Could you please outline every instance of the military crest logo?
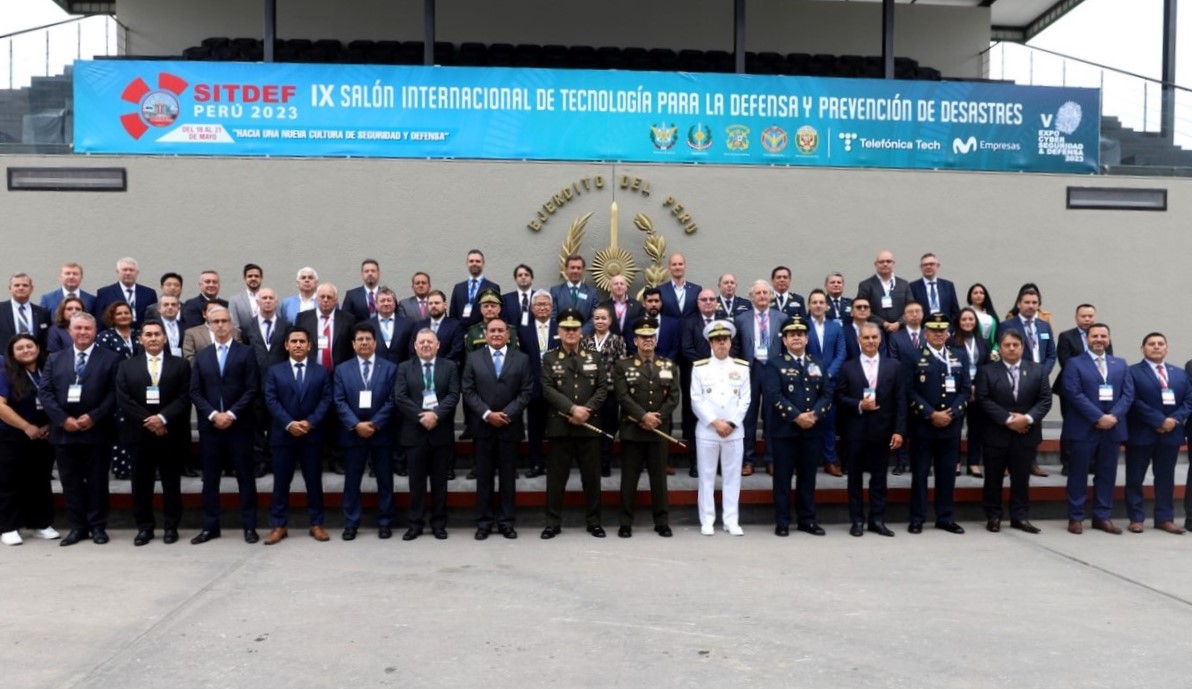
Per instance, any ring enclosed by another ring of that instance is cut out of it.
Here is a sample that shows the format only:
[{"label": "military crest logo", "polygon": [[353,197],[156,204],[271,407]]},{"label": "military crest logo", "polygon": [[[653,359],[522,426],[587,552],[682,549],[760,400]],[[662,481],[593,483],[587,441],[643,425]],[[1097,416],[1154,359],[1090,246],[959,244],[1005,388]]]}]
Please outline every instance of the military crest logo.
[{"label": "military crest logo", "polygon": [[654,147],[659,150],[669,150],[675,145],[676,141],[677,126],[663,122],[659,124],[650,126],[650,140]]},{"label": "military crest logo", "polygon": [[809,125],[806,125],[799,128],[796,133],[796,148],[801,154],[808,155],[814,154],[818,148],[820,140],[818,132],[815,128]]},{"label": "military crest logo", "polygon": [[689,128],[687,135],[687,144],[692,150],[702,151],[711,147],[712,143],[712,133],[710,127],[701,123],[696,123]]},{"label": "military crest logo", "polygon": [[785,130],[776,126],[771,126],[762,131],[760,139],[763,149],[769,153],[779,153],[785,149],[788,143],[788,136]]},{"label": "military crest logo", "polygon": [[731,125],[726,128],[726,145],[729,150],[734,151],[744,151],[748,149],[749,145],[749,128],[743,125]]}]

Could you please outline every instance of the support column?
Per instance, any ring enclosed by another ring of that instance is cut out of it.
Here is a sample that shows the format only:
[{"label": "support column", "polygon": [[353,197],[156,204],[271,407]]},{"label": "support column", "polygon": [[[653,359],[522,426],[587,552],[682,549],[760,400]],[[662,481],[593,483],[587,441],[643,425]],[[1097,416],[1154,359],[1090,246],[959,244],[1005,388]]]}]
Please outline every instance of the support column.
[{"label": "support column", "polygon": [[434,64],[435,22],[435,13],[436,5],[435,0],[424,0],[424,65],[430,66]]},{"label": "support column", "polygon": [[1174,141],[1176,119],[1175,112],[1176,91],[1174,87],[1176,80],[1176,51],[1178,34],[1176,8],[1178,0],[1164,0],[1162,55],[1161,130],[1162,135],[1170,141]]},{"label": "support column", "polygon": [[895,78],[894,53],[894,18],[895,4],[894,0],[883,0],[882,7],[882,43],[883,75],[886,80]]},{"label": "support column", "polygon": [[734,50],[735,72],[739,74],[745,73],[746,69],[746,52],[745,37],[746,33],[745,20],[745,4],[746,0],[734,0]]},{"label": "support column", "polygon": [[271,63],[275,61],[276,24],[276,0],[264,0],[263,60],[267,63]]}]

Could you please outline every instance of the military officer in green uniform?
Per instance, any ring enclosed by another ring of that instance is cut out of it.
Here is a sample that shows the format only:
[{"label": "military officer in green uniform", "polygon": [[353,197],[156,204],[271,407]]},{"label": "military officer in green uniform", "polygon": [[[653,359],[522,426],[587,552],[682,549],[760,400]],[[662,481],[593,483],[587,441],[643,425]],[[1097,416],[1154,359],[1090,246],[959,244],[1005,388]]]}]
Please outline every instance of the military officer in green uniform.
[{"label": "military officer in green uniform", "polygon": [[550,442],[547,473],[546,525],[541,535],[544,540],[559,535],[564,494],[573,461],[579,466],[584,496],[587,530],[594,537],[602,538],[606,535],[601,525],[600,503],[601,499],[600,442],[597,413],[609,392],[605,369],[598,353],[580,349],[582,315],[575,309],[565,309],[558,314],[557,327],[561,346],[546,353],[542,361],[542,391],[547,408],[546,435]]},{"label": "military officer in green uniform", "polygon": [[[487,344],[486,333],[487,323],[500,316],[502,308],[502,301],[501,296],[497,291],[487,287],[478,294],[477,300],[482,318],[482,321],[473,325],[466,331],[464,345],[467,353],[483,348]],[[518,342],[515,328],[509,328],[507,346],[514,349],[518,349]]]},{"label": "military officer in green uniform", "polygon": [[639,319],[633,327],[636,355],[618,360],[613,369],[613,383],[618,403],[622,411],[620,428],[622,447],[620,525],[618,535],[623,538],[631,537],[634,518],[634,503],[643,463],[648,473],[651,493],[651,503],[655,532],[664,537],[672,537],[668,515],[667,466],[668,440],[657,432],[669,433],[672,414],[681,400],[677,364],[655,354],[657,330],[657,322],[651,319]]}]

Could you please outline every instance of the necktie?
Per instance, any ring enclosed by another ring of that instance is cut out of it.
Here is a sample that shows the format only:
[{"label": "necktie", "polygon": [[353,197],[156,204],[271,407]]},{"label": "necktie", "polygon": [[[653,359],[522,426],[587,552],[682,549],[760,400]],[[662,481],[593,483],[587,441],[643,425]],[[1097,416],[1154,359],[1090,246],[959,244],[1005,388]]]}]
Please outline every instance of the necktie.
[{"label": "necktie", "polygon": [[376,315],[376,306],[375,293],[369,290],[368,295],[368,309],[370,315]]},{"label": "necktie", "polygon": [[877,385],[877,380],[876,359],[866,359],[867,374],[867,378],[870,388],[876,389]]},{"label": "necktie", "polygon": [[545,352],[547,347],[547,324],[540,322],[538,326],[538,340],[540,352]]},{"label": "necktie", "polygon": [[127,301],[130,308],[134,315],[135,320],[135,298],[134,291],[131,287],[126,289],[127,297]]},{"label": "necktie", "polygon": [[371,363],[369,360],[364,360],[362,363],[362,378],[365,389],[366,387],[367,389],[370,383]]},{"label": "necktie", "polygon": [[382,328],[384,340],[388,347],[392,339],[392,318],[387,318],[382,320]]},{"label": "necktie", "polygon": [[758,346],[768,346],[768,314],[764,314],[758,318],[759,340]]},{"label": "necktie", "polygon": [[1032,358],[1035,362],[1039,362],[1038,342],[1035,325],[1033,319],[1028,319],[1026,322],[1026,327],[1028,338],[1030,342],[1031,352]]},{"label": "necktie", "polygon": [[419,300],[420,317],[424,319],[427,315],[427,306],[425,300]]},{"label": "necktie", "polygon": [[296,387],[301,391],[303,387],[304,379],[304,375],[303,371],[304,363],[300,362],[294,364],[296,371],[295,375]]},{"label": "necktie", "polygon": [[322,350],[321,355],[322,365],[330,372],[333,368],[331,353],[331,337],[330,318],[324,316],[324,322],[323,337],[327,346]]},{"label": "necktie", "polygon": [[675,291],[676,299],[680,314],[681,315],[684,309],[685,301],[685,288],[676,286]]},{"label": "necktie", "polygon": [[840,320],[842,315],[841,312],[840,302],[838,298],[833,300],[833,306],[834,312],[836,319]]},{"label": "necktie", "polygon": [[782,294],[777,296],[778,307],[780,311],[785,311],[785,306],[788,295]]},{"label": "necktie", "polygon": [[627,302],[623,303],[618,303],[614,302],[614,307],[617,317],[619,327],[622,332],[624,331],[625,322],[625,318],[627,310]]},{"label": "necktie", "polygon": [[66,296],[69,298],[77,298],[77,293],[73,291],[69,291]]},{"label": "necktie", "polygon": [[478,281],[474,277],[470,282],[468,297],[469,304],[470,303],[474,302],[478,285]]},{"label": "necktie", "polygon": [[1019,365],[1015,364],[1010,367],[1010,375],[1012,386],[1012,392],[1015,400],[1017,401],[1019,389]]},{"label": "necktie", "polygon": [[266,346],[268,346],[271,336],[272,330],[271,319],[265,319],[263,322],[265,326],[265,336]]},{"label": "necktie", "polygon": [[503,356],[502,351],[498,350],[493,352],[493,362],[496,375],[499,378],[501,374],[503,366]]},{"label": "necktie", "polygon": [[80,351],[78,354],[75,370],[76,376],[76,384],[82,376],[86,366],[86,352]]},{"label": "necktie", "polygon": [[1082,342],[1082,346],[1085,352],[1089,351],[1088,350],[1087,339],[1087,331],[1081,330],[1080,334]]},{"label": "necktie", "polygon": [[1156,370],[1159,377],[1161,389],[1166,390],[1168,387],[1168,380],[1164,365],[1162,364],[1156,364]]},{"label": "necktie", "polygon": [[226,345],[222,344],[218,346],[218,365],[221,376],[223,375],[225,367],[228,347]]},{"label": "necktie", "polygon": [[1098,371],[1101,376],[1103,381],[1105,381],[1107,377],[1107,371],[1105,361],[1103,356],[1097,356],[1095,359]]},{"label": "necktie", "polygon": [[21,304],[18,311],[19,315],[19,333],[30,333],[29,325],[26,313],[25,314],[26,305]]},{"label": "necktie", "polygon": [[431,326],[432,332],[433,332],[437,335],[440,323],[441,322],[433,321],[431,322]]},{"label": "necktie", "polygon": [[929,283],[929,302],[932,312],[936,312],[940,310],[940,308],[936,286],[936,282],[934,280]]},{"label": "necktie", "polygon": [[160,373],[159,370],[159,357],[154,356],[149,358],[149,367],[151,379],[151,382],[154,387],[158,386]]},{"label": "necktie", "polygon": [[917,331],[911,333],[912,346],[916,349],[918,349],[920,345],[919,342],[919,336]]},{"label": "necktie", "polygon": [[705,326],[710,324],[711,323],[713,319],[710,317],[706,317],[705,316],[704,321]]},{"label": "necktie", "polygon": [[424,363],[424,390],[429,390],[433,388],[433,372],[431,363]]},{"label": "necktie", "polygon": [[570,293],[571,303],[574,308],[577,305],[578,293],[577,289],[573,284],[570,288]]},{"label": "necktie", "polygon": [[523,292],[521,300],[521,311],[523,315],[528,313],[529,309],[529,304],[528,295]]}]

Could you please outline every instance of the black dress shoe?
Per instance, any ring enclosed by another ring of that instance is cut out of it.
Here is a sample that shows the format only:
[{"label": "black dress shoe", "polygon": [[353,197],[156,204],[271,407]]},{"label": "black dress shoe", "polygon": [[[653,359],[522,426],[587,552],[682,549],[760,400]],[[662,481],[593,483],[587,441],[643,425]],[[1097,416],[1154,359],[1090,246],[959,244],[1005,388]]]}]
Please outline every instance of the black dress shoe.
[{"label": "black dress shoe", "polygon": [[98,528],[93,530],[92,539],[93,543],[100,545],[109,543],[110,539],[105,529]]},{"label": "black dress shoe", "polygon": [[448,470],[446,473],[446,480],[451,481],[455,480],[456,479],[456,475],[454,471],[455,470]]},{"label": "black dress shoe", "polygon": [[960,525],[953,521],[936,521],[935,526],[936,529],[943,530],[953,534],[961,535],[965,533],[965,530]]},{"label": "black dress shoe", "polygon": [[255,468],[254,474],[255,478],[262,478],[270,473],[268,465],[262,464],[258,464]]},{"label": "black dress shoe", "polygon": [[907,468],[905,463],[900,462],[895,465],[892,471],[892,475],[902,475],[906,472]]},{"label": "black dress shoe", "polygon": [[777,524],[774,529],[774,535],[781,537],[785,537],[789,536],[789,525],[785,524]]},{"label": "black dress shoe", "polygon": [[693,466],[689,469],[688,473],[689,477],[694,478],[698,478],[699,474],[697,468]]},{"label": "black dress shoe", "polygon": [[594,526],[587,526],[587,532],[593,536],[597,538],[605,538],[606,534],[604,530],[601,526],[598,525]]},{"label": "black dress shoe", "polygon": [[913,521],[908,524],[908,532],[912,534],[921,534],[923,530],[923,522]]},{"label": "black dress shoe", "polygon": [[887,525],[883,522],[870,522],[868,525],[868,531],[873,532],[886,537],[894,537],[895,533],[887,527]]},{"label": "black dress shoe", "polygon": [[825,532],[823,528],[816,523],[812,522],[807,524],[799,524],[797,527],[798,530],[805,533],[816,536],[824,536]]},{"label": "black dress shoe", "polygon": [[63,547],[75,545],[76,544],[89,536],[88,532],[84,530],[71,530],[65,537],[60,540],[59,545]]},{"label": "black dress shoe", "polygon": [[149,529],[139,530],[134,540],[134,546],[143,546],[149,543],[154,537],[154,532]]},{"label": "black dress shoe", "polygon": [[196,545],[206,543],[213,539],[219,538],[222,534],[217,530],[202,530],[196,536],[191,539],[191,543]]},{"label": "black dress shoe", "polygon": [[514,527],[509,527],[500,531],[500,533],[504,538],[512,540],[518,538],[518,533]]},{"label": "black dress shoe", "polygon": [[255,529],[244,529],[243,535],[245,542],[249,544],[253,544],[258,543],[260,539],[258,534]]},{"label": "black dress shoe", "polygon": [[404,541],[410,541],[414,540],[420,536],[422,532],[420,528],[411,527],[403,534],[402,539]]},{"label": "black dress shoe", "polygon": [[164,530],[163,541],[166,545],[176,543],[179,539],[179,535],[176,529],[168,528]]},{"label": "black dress shoe", "polygon": [[632,535],[632,526],[620,526],[618,530],[618,536],[622,538],[630,538]]},{"label": "black dress shoe", "polygon": [[561,533],[561,528],[558,526],[546,526],[541,533],[541,539],[546,540],[552,539]]},{"label": "black dress shoe", "polygon": [[332,473],[339,475],[345,475],[345,470],[342,462],[337,460],[332,460],[329,464],[329,468]]},{"label": "black dress shoe", "polygon": [[408,469],[405,465],[400,465],[395,468],[395,473],[397,476],[406,477],[408,476]]},{"label": "black dress shoe", "polygon": [[1039,528],[1034,526],[1029,520],[1011,520],[1011,527],[1013,528],[1031,534],[1037,534],[1041,532]]},{"label": "black dress shoe", "polygon": [[349,526],[344,528],[341,536],[342,540],[346,541],[350,541],[355,540],[358,534],[358,527],[353,527]]},{"label": "black dress shoe", "polygon": [[545,474],[543,467],[539,466],[532,466],[525,474],[526,478],[534,478],[542,476]]},{"label": "black dress shoe", "polygon": [[476,477],[476,473],[474,469],[472,469],[466,474],[466,478],[469,480],[475,480],[477,476]]},{"label": "black dress shoe", "polygon": [[864,533],[864,526],[862,522],[853,522],[849,532],[851,536],[856,537],[862,537]]},{"label": "black dress shoe", "polygon": [[183,468],[181,474],[184,477],[193,478],[197,478],[201,475],[195,469],[191,468]]},{"label": "black dress shoe", "polygon": [[475,540],[480,541],[486,540],[489,537],[490,533],[489,529],[485,528],[478,528],[475,533],[474,538]]},{"label": "black dress shoe", "polygon": [[611,477],[611,466],[608,462],[601,465],[601,477]]},{"label": "black dress shoe", "polygon": [[986,530],[992,533],[996,533],[1000,532],[1001,527],[1000,523],[1000,519],[988,519],[986,525]]},{"label": "black dress shoe", "polygon": [[660,536],[665,538],[669,538],[673,536],[673,533],[671,529],[668,525],[663,525],[659,526],[655,526],[654,531]]},{"label": "black dress shoe", "polygon": [[445,540],[448,538],[448,534],[445,528],[436,528],[432,530],[433,537],[438,540]]},{"label": "black dress shoe", "polygon": [[380,526],[378,530],[378,537],[383,540],[391,539],[392,535],[392,530],[390,526]]}]

